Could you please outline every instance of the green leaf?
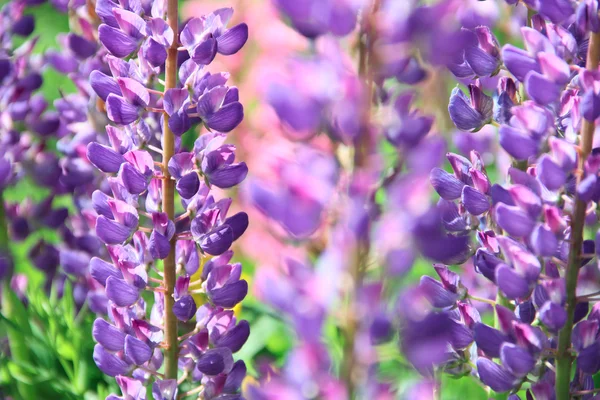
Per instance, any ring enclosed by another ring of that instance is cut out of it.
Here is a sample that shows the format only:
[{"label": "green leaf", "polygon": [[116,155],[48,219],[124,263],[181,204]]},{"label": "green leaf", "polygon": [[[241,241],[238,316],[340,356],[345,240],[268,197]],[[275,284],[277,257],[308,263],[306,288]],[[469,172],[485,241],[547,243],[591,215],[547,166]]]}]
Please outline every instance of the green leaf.
[{"label": "green leaf", "polygon": [[253,322],[248,340],[242,348],[236,355],[246,363],[251,374],[257,373],[254,369],[252,361],[255,355],[267,346],[268,341],[275,335],[281,334],[282,323],[268,316],[261,316]]},{"label": "green leaf", "polygon": [[463,400],[467,399],[472,400],[485,400],[490,398],[487,392],[474,377],[470,376],[463,377],[459,379],[454,379],[450,376],[445,374],[442,375],[441,392],[441,400]]}]

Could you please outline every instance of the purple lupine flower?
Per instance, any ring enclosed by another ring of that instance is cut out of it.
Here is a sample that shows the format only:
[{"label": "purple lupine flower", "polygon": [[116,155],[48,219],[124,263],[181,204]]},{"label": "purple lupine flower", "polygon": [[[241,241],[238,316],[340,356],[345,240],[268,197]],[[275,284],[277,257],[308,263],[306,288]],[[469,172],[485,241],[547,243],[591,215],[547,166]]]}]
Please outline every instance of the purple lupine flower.
[{"label": "purple lupine flower", "polygon": [[386,131],[386,136],[391,143],[397,146],[402,146],[413,147],[417,145],[426,134],[430,131],[433,121],[431,117],[419,115],[416,111],[411,111],[410,107],[413,97],[413,93],[407,93],[399,96],[394,103],[394,112],[399,121],[395,121],[390,124],[390,129]]},{"label": "purple lupine flower", "polygon": [[357,15],[360,8],[361,2],[354,2],[345,0],[341,1],[334,1],[328,0],[323,2],[312,0],[302,3],[298,3],[288,0],[277,0],[276,4],[280,10],[288,16],[295,29],[308,38],[314,38],[329,32],[341,37],[348,34],[354,29],[357,22]]},{"label": "purple lupine flower", "polygon": [[188,99],[189,93],[186,88],[178,89],[174,88],[166,91],[163,100],[163,104],[165,111],[169,116],[169,127],[175,135],[180,135],[187,131],[191,126],[191,121],[185,109],[190,104]]},{"label": "purple lupine flower", "polygon": [[510,121],[510,125],[502,125],[499,130],[500,144],[511,156],[518,160],[524,160],[530,157],[537,155],[542,140],[545,136],[552,120],[552,118],[548,111],[530,102],[524,102],[523,105],[511,108],[514,116]]},{"label": "purple lupine flower", "polygon": [[[95,5],[101,22],[99,40],[110,54],[105,57],[109,67],[89,74],[91,88],[106,104],[108,118],[120,127],[106,126],[107,139],[90,140],[87,146],[87,160],[107,175],[107,185],[93,193],[92,203],[97,216],[92,216],[98,237],[107,244],[110,262],[95,257],[90,260],[91,275],[105,289],[110,322],[100,319],[95,322],[96,362],[102,371],[117,378],[125,398],[145,397],[145,388],[151,381],[153,396],[160,399],[175,399],[178,391],[178,380],[157,378],[164,359],[160,346],[167,311],[192,327],[194,318],[198,332],[182,341],[178,360],[190,383],[202,385],[206,397],[238,396],[245,369],[243,363],[235,363],[232,354],[240,349],[249,336],[249,325],[244,321],[237,321],[230,310],[244,298],[248,290],[247,282],[241,279],[241,264],[221,263],[206,261],[200,281],[190,288],[190,278],[200,268],[201,258],[223,253],[230,254],[229,248],[248,228],[248,216],[244,212],[228,215],[231,199],[217,199],[210,186],[228,188],[239,184],[248,173],[245,163],[235,163],[235,147],[223,143],[226,137],[219,132],[200,135],[193,153],[180,152],[178,145],[175,155],[165,164],[160,163],[153,152],[160,154],[160,129],[165,124],[156,111],[161,111],[169,117],[168,128],[179,137],[191,128],[194,118],[200,116],[207,127],[226,132],[235,128],[243,117],[243,109],[239,101],[237,88],[225,86],[228,73],[212,74],[202,70],[217,54],[235,54],[247,40],[247,27],[244,23],[226,30],[232,9],[222,9],[200,19],[190,20],[181,34],[181,41],[193,56],[192,62],[182,64],[180,71],[181,88],[170,88],[160,95],[154,88],[169,47],[177,37],[165,21],[165,6],[157,3],[149,7],[136,3],[119,4],[102,0]],[[165,310],[163,287],[148,275],[171,254],[182,267],[176,282],[173,310]],[[185,213],[169,217],[161,205],[161,181],[165,179],[166,169],[176,182],[176,192],[185,208]],[[154,290],[154,303],[147,319],[145,290]],[[208,49],[216,53],[207,55],[202,66],[196,65],[202,52]],[[195,295],[203,291],[207,304],[197,305]],[[129,61],[119,59],[131,56]]]},{"label": "purple lupine flower", "polygon": [[495,75],[498,71],[501,64],[499,43],[488,26],[480,26],[471,31],[465,30],[469,35],[469,40],[462,55],[462,59],[452,63],[448,66],[451,72],[456,76],[460,78],[471,77],[475,76],[482,77]]},{"label": "purple lupine flower", "polygon": [[243,108],[239,100],[238,91],[236,87],[216,86],[201,95],[197,100],[197,112],[208,128],[223,132],[229,132],[239,125],[243,118]]},{"label": "purple lupine flower", "polygon": [[517,381],[516,377],[497,364],[490,360],[485,358],[478,358],[477,362],[477,366],[479,377],[482,381],[485,384],[497,392],[505,392],[511,389],[516,385]]},{"label": "purple lupine flower", "polygon": [[247,40],[248,36],[248,28],[246,24],[242,23],[228,29],[225,28],[233,14],[233,8],[221,8],[208,15],[198,18],[193,18],[186,23],[182,31],[180,40],[188,52],[192,60],[200,65],[208,65],[215,57],[217,53],[225,55],[231,55],[237,53],[243,46]]},{"label": "purple lupine flower", "polygon": [[486,124],[492,120],[493,102],[491,98],[483,93],[481,89],[475,85],[469,85],[469,97],[466,96],[461,89],[457,88],[453,89],[450,99],[448,109],[451,119],[458,128],[465,131],[477,131]]}]

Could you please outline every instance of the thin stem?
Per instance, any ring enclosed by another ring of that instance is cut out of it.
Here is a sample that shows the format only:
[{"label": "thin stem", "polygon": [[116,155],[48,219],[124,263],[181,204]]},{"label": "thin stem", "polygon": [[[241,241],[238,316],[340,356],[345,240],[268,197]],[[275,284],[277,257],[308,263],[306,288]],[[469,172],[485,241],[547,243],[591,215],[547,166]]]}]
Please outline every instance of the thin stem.
[{"label": "thin stem", "polygon": [[495,307],[497,303],[494,300],[488,299],[483,298],[471,295],[469,295],[468,298],[475,301],[483,302]]},{"label": "thin stem", "polygon": [[[168,256],[164,261],[164,278],[163,285],[166,290],[164,296],[164,310],[165,342],[166,346],[164,358],[165,370],[164,374],[166,379],[177,379],[178,365],[178,336],[177,319],[172,311],[174,303],[173,296],[176,278],[176,266],[175,253],[176,237],[171,240],[171,248]],[[170,220],[174,220],[174,183],[167,168],[163,168],[164,179],[162,181],[162,211],[166,213]],[[165,90],[177,87],[177,40],[174,40],[168,51],[165,70]],[[168,125],[169,117],[165,112],[163,126],[162,149],[162,165],[167,166],[174,153],[174,135]],[[178,0],[168,0],[167,7],[167,21],[173,32],[178,33]]]},{"label": "thin stem", "polygon": [[583,396],[588,394],[592,394],[600,392],[600,388],[596,388],[594,389],[578,391],[571,392],[572,395],[575,396]]},{"label": "thin stem", "polygon": [[200,386],[199,386],[194,389],[188,391],[181,394],[181,398],[183,398],[191,396],[197,394],[201,394],[204,390],[204,386],[202,385]]},{"label": "thin stem", "polygon": [[165,378],[164,374],[154,371],[143,366],[137,366],[137,367],[145,372],[157,377],[161,379],[165,379]]},{"label": "thin stem", "polygon": [[[586,209],[587,204],[576,195],[575,209],[571,219],[571,238],[572,242],[565,274],[566,284],[566,297],[567,321],[559,334],[556,362],[556,380],[555,387],[557,400],[568,400],[570,395],[570,387],[572,356],[569,351],[573,326],[574,312],[577,301],[576,290],[581,256]],[[585,162],[592,149],[592,141],[596,123],[584,119],[580,136],[580,155],[578,164],[579,170],[584,170]],[[590,71],[597,71],[600,59],[600,33],[591,32],[590,37],[586,65],[586,69]],[[577,186],[581,181],[581,174],[577,178]]]},{"label": "thin stem", "polygon": [[[353,174],[361,173],[359,171],[367,166],[373,146],[370,129],[371,107],[374,90],[374,84],[371,74],[372,67],[374,63],[371,52],[371,46],[374,41],[373,17],[379,7],[379,0],[375,0],[372,9],[365,13],[358,39],[358,49],[359,53],[358,66],[359,77],[364,81],[364,88],[363,111],[360,117],[362,130],[354,144]],[[358,308],[355,303],[363,280],[370,249],[368,240],[362,240],[358,238],[349,270],[351,281],[345,313],[346,323],[344,331],[345,340],[340,375],[345,384],[348,391],[349,399],[354,399],[356,395],[357,363],[355,351],[356,337],[359,326],[359,317],[356,313]],[[369,201],[368,196],[364,200]]]},{"label": "thin stem", "polygon": [[156,90],[147,88],[148,92],[162,96],[164,96],[164,93],[161,91]]},{"label": "thin stem", "polygon": [[593,298],[599,295],[600,295],[600,291],[596,291],[585,295],[579,296],[577,297],[577,301],[580,302],[584,302],[593,300]]}]

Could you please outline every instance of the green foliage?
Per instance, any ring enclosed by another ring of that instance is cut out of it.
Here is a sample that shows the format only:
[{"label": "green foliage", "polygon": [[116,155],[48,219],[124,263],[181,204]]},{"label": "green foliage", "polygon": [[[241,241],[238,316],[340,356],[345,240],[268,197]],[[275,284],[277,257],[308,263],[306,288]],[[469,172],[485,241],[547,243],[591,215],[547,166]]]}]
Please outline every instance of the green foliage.
[{"label": "green foliage", "polygon": [[283,319],[269,307],[261,303],[253,296],[249,295],[244,301],[241,316],[242,319],[247,319],[251,327],[249,339],[239,352],[235,355],[237,359],[242,359],[246,364],[250,375],[257,376],[257,363],[264,359],[273,361],[275,365],[279,367],[284,364],[285,358],[293,343],[293,332]]},{"label": "green foliage", "polygon": [[48,296],[37,286],[27,292],[28,302],[25,306],[12,291],[5,287],[3,293],[3,307],[0,316],[0,337],[7,333],[10,340],[10,347],[4,342],[0,348],[0,395],[10,395],[17,399],[95,399],[104,398],[109,389],[116,390],[114,380],[106,377],[97,369],[92,357],[94,342],[91,336],[91,332],[94,315],[85,308],[77,310],[74,302],[70,283],[66,282],[63,296],[59,298],[55,290]]}]

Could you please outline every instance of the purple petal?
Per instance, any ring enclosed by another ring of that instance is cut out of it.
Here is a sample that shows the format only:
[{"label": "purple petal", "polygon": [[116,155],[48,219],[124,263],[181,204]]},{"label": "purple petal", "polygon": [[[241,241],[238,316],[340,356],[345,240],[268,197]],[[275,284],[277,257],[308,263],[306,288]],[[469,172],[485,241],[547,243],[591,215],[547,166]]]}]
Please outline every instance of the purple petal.
[{"label": "purple petal", "polygon": [[474,339],[477,345],[477,347],[490,357],[500,357],[500,348],[503,342],[508,341],[508,337],[498,330],[481,323],[476,323],[473,328],[474,332]]},{"label": "purple petal", "polygon": [[149,104],[150,100],[150,96],[148,90],[142,84],[135,80],[130,78],[125,78],[119,77],[117,81],[122,93],[122,96],[135,106],[141,107],[145,107]]},{"label": "purple petal", "polygon": [[233,240],[235,241],[245,232],[248,227],[249,223],[248,215],[244,212],[240,212],[230,217],[225,220],[224,224],[229,225],[232,230],[233,236]]},{"label": "purple petal", "polygon": [[248,291],[248,285],[245,280],[242,280],[226,285],[220,288],[209,290],[209,296],[211,300],[215,305],[226,308],[232,308],[238,303],[243,300],[246,295]]},{"label": "purple petal", "polygon": [[107,297],[117,305],[121,307],[129,306],[133,304],[138,300],[139,296],[139,290],[133,286],[121,279],[116,278],[112,276],[109,276],[106,282],[106,293]]},{"label": "purple petal", "polygon": [[107,96],[106,105],[107,112],[109,119],[117,124],[122,125],[128,125],[136,121],[139,116],[137,107],[129,103],[122,97],[116,95],[112,93]]},{"label": "purple petal", "polygon": [[561,85],[567,84],[569,80],[571,74],[570,69],[568,63],[564,61],[561,57],[551,53],[541,53],[537,55],[541,69],[544,75],[550,78],[554,82]]},{"label": "purple petal", "polygon": [[545,0],[540,2],[539,8],[538,10],[540,14],[554,23],[558,24],[562,22],[571,17],[574,13],[573,6],[570,1],[566,0]]},{"label": "purple petal", "polygon": [[558,240],[556,237],[555,233],[545,226],[540,223],[533,231],[530,237],[531,246],[537,255],[545,257],[550,257],[555,255],[558,248]]},{"label": "purple petal", "polygon": [[484,123],[484,116],[472,107],[470,101],[459,88],[454,88],[451,95],[448,110],[452,120],[458,129],[465,131],[475,131],[480,129]]},{"label": "purple petal", "polygon": [[500,61],[498,58],[493,56],[482,49],[478,47],[474,46],[470,46],[465,49],[465,58],[469,65],[472,69],[479,77],[483,77],[490,76],[497,71]]},{"label": "purple petal", "polygon": [[450,329],[451,331],[451,345],[454,350],[463,350],[467,348],[472,343],[474,339],[473,332],[465,324],[454,321],[452,321]]},{"label": "purple petal", "polygon": [[223,391],[227,393],[235,393],[239,391],[247,372],[247,368],[243,360],[239,360],[234,363],[233,368],[228,374],[223,387]]},{"label": "purple petal", "polygon": [[233,232],[230,226],[224,225],[203,236],[200,242],[200,246],[203,251],[211,255],[219,255],[223,253],[228,250],[231,245],[233,241]]},{"label": "purple petal", "polygon": [[94,209],[99,215],[104,216],[110,219],[114,219],[114,216],[110,207],[108,204],[109,196],[99,190],[97,190],[92,193],[92,205]]},{"label": "purple petal", "polygon": [[536,219],[541,214],[542,210],[542,203],[540,198],[537,193],[532,190],[528,187],[524,185],[520,184],[515,184],[509,188],[509,192],[517,206],[528,214],[532,219]]},{"label": "purple petal", "polygon": [[100,98],[105,102],[108,96],[108,95],[112,93],[118,96],[121,96],[121,91],[118,84],[115,79],[106,75],[98,70],[95,70],[91,72],[89,81],[92,88]]},{"label": "purple petal", "polygon": [[176,379],[164,380],[160,380],[156,379],[152,386],[152,393],[154,400],[175,400],[177,397],[178,387]]},{"label": "purple petal", "polygon": [[515,313],[519,319],[523,322],[527,324],[531,324],[535,320],[536,312],[535,308],[531,299],[521,303],[517,307]]},{"label": "purple petal", "polygon": [[540,105],[548,105],[559,99],[561,89],[559,86],[536,71],[530,71],[525,78],[525,86],[528,96]]},{"label": "purple petal", "polygon": [[123,279],[123,276],[120,270],[116,268],[111,264],[97,257],[93,257],[90,262],[90,275],[100,283],[104,286],[106,286],[106,281],[110,275],[119,279]]},{"label": "purple petal", "polygon": [[132,53],[137,47],[137,41],[133,38],[124,33],[119,29],[103,24],[98,29],[98,36],[99,40],[112,55],[121,58],[125,57]]},{"label": "purple petal", "polygon": [[444,288],[441,283],[432,278],[428,276],[421,277],[419,286],[423,291],[425,296],[431,303],[434,307],[438,308],[442,308],[449,307],[455,304],[458,299],[457,295]]},{"label": "purple petal", "polygon": [[226,105],[213,114],[205,117],[204,121],[209,128],[221,132],[229,132],[239,125],[242,121],[244,117],[244,113],[243,106],[238,102],[234,102]]},{"label": "purple petal", "polygon": [[147,362],[151,358],[152,354],[152,350],[147,344],[140,340],[130,335],[126,336],[124,350],[125,348],[125,355],[131,359],[136,365],[141,365]]},{"label": "purple petal", "polygon": [[495,210],[497,222],[499,226],[512,236],[519,237],[524,237],[529,235],[533,230],[535,226],[535,221],[531,219],[529,215],[524,212],[519,208],[514,206],[509,206],[500,202],[496,207]]},{"label": "purple petal", "polygon": [[230,349],[232,353],[234,353],[240,350],[249,337],[250,331],[249,323],[243,319],[234,327],[230,329],[215,342],[216,347],[226,347]]},{"label": "purple petal", "polygon": [[131,229],[119,223],[109,219],[102,215],[97,218],[96,223],[96,234],[104,243],[109,244],[120,244],[126,241],[132,233]]},{"label": "purple petal", "polygon": [[482,357],[477,359],[477,370],[481,381],[486,385],[496,392],[505,392],[511,390],[517,382],[516,378],[502,367],[490,360]]},{"label": "purple petal", "polygon": [[117,328],[101,318],[97,318],[93,324],[92,335],[94,340],[110,351],[118,351],[123,350],[125,341],[125,334]]},{"label": "purple petal", "polygon": [[480,215],[486,212],[490,209],[490,202],[487,196],[475,189],[470,186],[464,186],[462,193],[462,202],[468,212],[473,215]]},{"label": "purple petal", "polygon": [[131,11],[119,8],[114,8],[113,13],[118,24],[122,31],[129,36],[136,39],[140,39],[146,36],[146,23],[142,17]]},{"label": "purple petal", "polygon": [[179,111],[171,116],[168,120],[168,125],[171,130],[176,136],[180,136],[189,130],[192,124],[192,121],[188,115],[183,111]]},{"label": "purple petal", "polygon": [[13,34],[25,37],[29,36],[33,32],[35,28],[35,19],[33,15],[29,15],[25,14],[12,24],[11,30]]},{"label": "purple petal", "polygon": [[185,199],[189,199],[193,197],[198,191],[200,186],[200,181],[197,172],[193,171],[185,175],[178,180],[176,184],[176,188],[181,197]]},{"label": "purple petal", "polygon": [[108,147],[92,141],[87,147],[87,157],[89,161],[101,171],[107,173],[117,173],[121,165],[125,160],[121,154]]},{"label": "purple petal", "polygon": [[583,372],[589,374],[594,374],[600,370],[600,342],[597,341],[592,344],[579,352],[577,359],[577,367]]},{"label": "purple petal", "polygon": [[536,166],[537,177],[543,185],[550,190],[554,191],[560,189],[566,183],[567,177],[565,171],[551,159],[548,155],[544,154],[538,161],[537,168]]},{"label": "purple petal", "polygon": [[147,188],[149,183],[145,176],[129,163],[123,163],[119,172],[123,184],[129,193],[134,194],[140,194],[144,192]]},{"label": "purple petal", "polygon": [[112,11],[114,8],[118,6],[116,3],[111,0],[97,0],[96,2],[95,11],[98,16],[102,22],[113,27],[117,28],[118,24],[116,20]]},{"label": "purple petal", "polygon": [[430,174],[430,182],[438,194],[445,200],[454,200],[460,198],[462,193],[463,188],[465,185],[453,175],[439,168],[434,168]]},{"label": "purple petal", "polygon": [[153,230],[150,236],[148,247],[148,249],[153,258],[158,259],[165,259],[169,255],[171,248],[170,241],[163,235],[155,230]]},{"label": "purple petal", "polygon": [[213,185],[223,189],[232,187],[238,184],[243,181],[246,177],[248,173],[248,167],[244,162],[240,162],[242,163],[227,165],[223,166],[210,173],[208,176],[209,182]]},{"label": "purple petal", "polygon": [[592,122],[596,120],[600,115],[600,94],[595,94],[593,90],[588,90],[583,96],[580,103],[580,108],[582,116],[588,121]]},{"label": "purple petal", "polygon": [[196,367],[199,371],[208,376],[215,376],[224,372],[227,373],[233,368],[233,358],[230,350],[226,348],[219,348],[215,349],[211,349],[202,354],[198,360]]},{"label": "purple petal", "polygon": [[528,52],[509,44],[503,47],[502,52],[502,58],[506,67],[519,81],[523,82],[527,74],[531,71],[541,72],[540,68],[536,60],[530,56]]},{"label": "purple petal", "polygon": [[164,45],[160,44],[152,38],[148,38],[145,42],[142,48],[144,56],[149,63],[154,67],[161,67],[165,62],[167,58],[167,51]]},{"label": "purple petal", "polygon": [[499,130],[500,144],[507,153],[518,160],[526,160],[530,157],[537,155],[539,147],[538,141],[530,137],[525,133],[524,133],[519,130],[507,125],[502,125]]},{"label": "purple petal", "polygon": [[217,53],[217,40],[213,38],[207,38],[201,43],[194,47],[190,54],[190,58],[199,65],[207,65],[211,63],[215,57]]},{"label": "purple petal", "polygon": [[193,297],[189,295],[185,295],[176,301],[173,306],[173,312],[177,319],[184,322],[190,320],[195,315],[197,308]]},{"label": "purple petal", "polygon": [[513,299],[526,297],[530,290],[527,280],[513,269],[505,264],[500,264],[495,271],[495,280],[499,288],[505,295],[508,299]]},{"label": "purple petal", "polygon": [[504,343],[501,348],[501,352],[500,356],[503,366],[516,377],[524,377],[535,367],[535,360],[531,354],[527,350],[510,343]]},{"label": "purple petal", "polygon": [[168,167],[169,173],[177,180],[182,178],[182,176],[192,171],[195,167],[195,158],[193,153],[186,152],[182,152],[175,155],[170,159]]},{"label": "purple petal", "polygon": [[108,352],[99,344],[95,344],[93,356],[94,360],[96,364],[101,371],[107,375],[112,376],[123,375],[127,374],[131,366],[125,362],[115,355]]},{"label": "purple petal", "polygon": [[164,95],[163,100],[163,106],[167,115],[171,116],[182,107],[185,102],[189,96],[189,92],[187,88],[173,88],[167,90]]},{"label": "purple petal", "polygon": [[552,331],[555,332],[559,331],[564,325],[567,319],[567,314],[565,309],[561,306],[551,301],[546,301],[546,303],[541,307],[539,312],[541,321]]},{"label": "purple petal", "polygon": [[246,42],[248,38],[248,27],[245,23],[241,23],[231,28],[226,30],[222,35],[217,38],[218,52],[224,55],[231,55],[237,53],[243,46]]},{"label": "purple petal", "polygon": [[95,43],[87,40],[81,36],[77,35],[73,33],[68,33],[68,43],[69,47],[77,57],[81,59],[85,59],[90,57],[94,55],[97,51],[97,47]]},{"label": "purple petal", "polygon": [[206,93],[203,94],[198,100],[197,111],[201,118],[205,118],[213,114],[221,108],[225,104],[224,101],[229,89],[227,86],[218,86],[211,89]]},{"label": "purple petal", "polygon": [[73,275],[82,277],[86,275],[88,271],[88,266],[90,263],[90,255],[86,252],[75,250],[62,249],[60,252],[60,263],[66,273]]}]

